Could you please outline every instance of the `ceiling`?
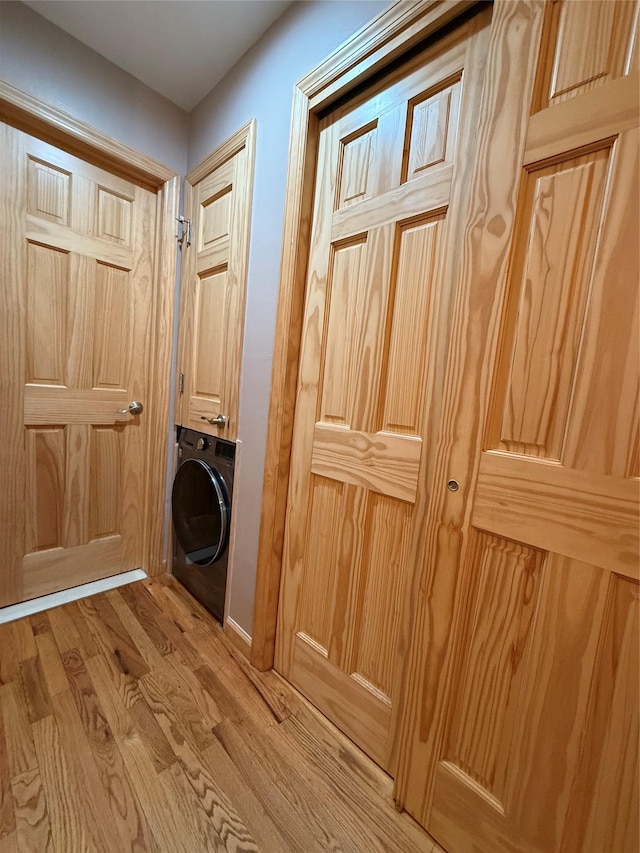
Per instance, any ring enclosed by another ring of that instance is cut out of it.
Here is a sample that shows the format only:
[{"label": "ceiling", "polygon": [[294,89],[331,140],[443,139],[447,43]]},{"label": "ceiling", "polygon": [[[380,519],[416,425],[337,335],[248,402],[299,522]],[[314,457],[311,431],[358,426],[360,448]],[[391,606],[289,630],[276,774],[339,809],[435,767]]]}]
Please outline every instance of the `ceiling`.
[{"label": "ceiling", "polygon": [[56,25],[186,111],[192,110],[285,10],[293,0],[24,0],[25,4]]}]

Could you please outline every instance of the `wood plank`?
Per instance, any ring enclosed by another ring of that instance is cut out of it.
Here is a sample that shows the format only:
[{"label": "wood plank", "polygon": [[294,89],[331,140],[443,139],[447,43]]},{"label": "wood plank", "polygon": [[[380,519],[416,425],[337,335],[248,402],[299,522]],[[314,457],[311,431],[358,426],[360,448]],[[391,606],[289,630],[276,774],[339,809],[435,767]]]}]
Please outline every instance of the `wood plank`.
[{"label": "wood plank", "polygon": [[[196,751],[202,751],[214,741],[213,728],[223,719],[216,704],[206,692],[192,673],[178,664],[175,668],[168,664],[139,679],[140,689],[156,719],[167,718],[172,721],[178,719],[185,735]],[[191,684],[188,680],[187,672],[191,677]]]},{"label": "wood plank", "polygon": [[530,118],[524,155],[524,165],[529,166],[537,162],[561,155],[568,151],[582,148],[608,137],[613,137],[638,125],[640,94],[638,76],[632,74],[609,82],[608,84],[534,114]]},{"label": "wood plank", "polygon": [[87,624],[80,606],[80,602],[77,600],[68,604],[64,605],[65,612],[68,613],[72,621],[80,634],[81,644],[79,648],[83,653],[85,659],[99,653],[100,649],[98,644],[95,640],[94,635],[91,630],[87,630]]},{"label": "wood plank", "polygon": [[32,629],[29,620],[21,620],[0,624],[0,648],[2,652],[0,656],[0,683],[8,683],[19,677],[20,666],[23,660],[37,656],[37,649]]},{"label": "wood plank", "polygon": [[141,739],[135,732],[133,722],[112,681],[110,671],[103,657],[99,655],[87,661],[87,668],[106,718],[113,734],[137,795],[161,850],[184,850],[183,838],[190,837],[190,831],[179,811],[175,807],[174,799],[168,796],[151,759]]},{"label": "wood plank", "polygon": [[54,716],[50,715],[33,725],[33,736],[44,793],[47,804],[54,850],[69,850],[101,849],[101,843],[95,827],[87,820],[82,803],[82,796],[67,755],[60,738]]},{"label": "wood plank", "polygon": [[124,840],[120,837],[119,827],[114,821],[111,811],[109,797],[103,785],[73,697],[70,690],[51,698],[62,749],[69,765],[70,772],[78,784],[79,798],[83,808],[85,825],[91,827],[99,839],[98,849],[117,850]]},{"label": "wood plank", "polygon": [[299,709],[281,726],[286,737],[284,755],[293,755],[304,769],[304,775],[317,797],[353,836],[352,849],[374,849],[378,847],[406,851],[431,851],[432,840],[405,811],[399,814],[392,797],[392,780],[337,729],[328,726],[325,718],[301,697]]},{"label": "wood plank", "polygon": [[154,851],[159,849],[137,797],[101,705],[81,656],[75,649],[64,654],[64,663],[75,705],[85,732],[100,782],[108,798],[112,819],[120,837],[128,849],[140,849]]},{"label": "wood plank", "polygon": [[[162,591],[171,591],[172,609],[160,611],[168,621],[177,612],[194,626],[186,633],[196,638],[197,658],[188,663],[178,650],[162,656],[128,607],[116,590],[76,606],[77,628],[67,605],[27,619],[15,635],[26,637],[36,629],[35,640],[59,635],[68,690],[49,696],[54,713],[30,725],[21,678],[0,687],[0,730],[7,725],[7,737],[0,736],[0,791],[9,784],[11,814],[15,808],[15,827],[2,818],[0,851],[101,850],[228,850],[237,853],[297,853],[301,850],[351,850],[396,849],[414,853],[431,853],[433,842],[405,815],[395,812],[389,779],[273,672],[260,675],[235,651],[211,616],[173,579],[145,582],[154,604],[169,600]],[[114,627],[125,630],[138,651],[148,651],[148,671],[136,679],[122,671],[113,655]],[[157,763],[157,741],[146,730],[152,724],[169,746],[172,763]],[[96,645],[92,656],[77,648],[80,631]],[[153,723],[136,712],[143,700]],[[200,661],[199,674],[191,669],[195,660]],[[0,815],[8,810],[0,797]],[[39,658],[25,658],[31,668]],[[113,606],[99,607],[98,598]]]},{"label": "wood plank", "polygon": [[121,622],[107,598],[103,594],[78,602],[79,609],[85,620],[102,652],[107,654],[107,659],[111,661],[110,653],[116,661],[120,672],[135,678],[145,674],[149,669],[133,641]]},{"label": "wood plank", "polygon": [[162,657],[172,652],[176,649],[162,627],[167,627],[167,619],[152,599],[140,584],[131,584],[121,588],[118,592],[119,596],[124,600]]},{"label": "wood plank", "polygon": [[141,583],[134,583],[120,588],[120,593],[157,647],[161,654],[167,654],[177,650],[183,659],[193,668],[197,668],[201,664],[201,660],[186,636],[181,630],[162,610],[156,603],[153,598]]},{"label": "wood plank", "polygon": [[106,596],[111,605],[139,651],[150,670],[161,664],[162,656],[157,647],[128,606],[117,589],[106,592]]},{"label": "wood plank", "polygon": [[167,802],[171,804],[172,818],[180,826],[182,842],[187,850],[204,850],[216,853],[225,853],[228,849],[221,837],[208,817],[187,779],[184,771],[178,762],[160,774],[159,780],[164,790]]},{"label": "wood plank", "polygon": [[15,828],[15,822],[14,807],[12,799],[11,782],[7,752],[7,748],[3,710],[1,700],[0,703],[0,839],[5,836],[13,832]]},{"label": "wood plank", "polygon": [[205,608],[178,582],[173,577],[169,576],[164,580],[166,592],[171,593],[176,603],[188,617],[195,630],[187,631],[187,636],[193,646],[197,648],[203,662],[211,662],[216,670],[220,666],[220,657],[228,664],[225,668],[230,674],[232,684],[242,685],[242,689],[246,688],[246,683],[239,677],[238,668],[245,678],[249,680],[277,722],[281,722],[292,713],[288,698],[290,691],[281,679],[272,677],[276,674],[271,672],[266,678],[257,672],[242,655],[237,653],[235,646],[227,641],[226,634],[222,633]]},{"label": "wood plank", "polygon": [[152,581],[143,581],[142,583],[152,596],[158,605],[183,633],[189,631],[201,620],[194,615],[188,601],[182,598],[168,582],[170,577],[166,576],[157,579],[158,582]]},{"label": "wood plank", "polygon": [[472,521],[473,525],[484,530],[596,565],[632,578],[638,578],[639,544],[639,487],[637,482],[575,470],[500,453],[487,452],[482,454]]},{"label": "wood plank", "polygon": [[[453,167],[450,163],[439,167],[434,167],[426,174],[387,192],[334,212],[332,220],[331,237],[332,243],[390,224],[394,224],[401,219],[407,219],[417,215],[425,216],[444,211],[448,206],[451,195]],[[425,198],[429,198],[429,206],[425,209]]]},{"label": "wood plank", "polygon": [[50,610],[48,614],[49,623],[52,631],[57,648],[61,654],[72,648],[81,649],[81,635],[71,617],[68,608],[69,605],[63,605]]},{"label": "wood plank", "polygon": [[69,389],[53,386],[25,385],[24,425],[85,424],[89,422],[93,424],[110,424],[133,421],[133,416],[128,412],[123,414],[120,410],[127,409],[129,401],[127,391],[104,389],[85,390]]},{"label": "wood plank", "polygon": [[[250,833],[243,821],[237,813],[233,803],[225,793],[229,777],[229,769],[236,771],[226,755],[222,764],[218,763],[210,770],[190,734],[188,724],[169,702],[151,701],[151,706],[181,766],[184,777],[191,787],[198,804],[208,817],[212,828],[217,836],[225,839],[231,849],[238,847],[243,850],[257,850]],[[183,798],[187,796],[179,779]],[[214,736],[211,741],[212,746],[218,743]],[[147,675],[143,681],[149,680]],[[224,787],[220,784],[224,779]]]},{"label": "wood plank", "polygon": [[16,821],[16,848],[20,853],[30,851],[34,853],[54,853],[53,840],[45,796],[39,769],[35,768],[24,773],[12,780],[12,790]]},{"label": "wood plank", "polygon": [[124,269],[130,270],[133,265],[134,252],[126,247],[113,244],[92,236],[75,233],[70,229],[57,223],[26,214],[25,236],[28,241],[41,244],[54,246],[66,252],[79,254],[88,257],[92,257],[101,262],[109,264],[115,264]]},{"label": "wood plank", "polygon": [[134,567],[122,565],[122,538],[117,534],[95,542],[79,545],[69,549],[57,548],[36,552],[26,555],[23,560],[23,586],[25,599],[38,597],[129,570]]},{"label": "wood plank", "polygon": [[29,721],[34,723],[52,713],[48,691],[41,662],[39,657],[24,660],[21,665],[21,680],[25,697]]},{"label": "wood plank", "polygon": [[422,445],[420,438],[411,436],[401,436],[383,432],[371,433],[316,423],[314,433],[311,472],[315,474],[370,489],[383,494],[413,503],[416,497]]},{"label": "wood plank", "polygon": [[309,642],[304,637],[296,636],[292,680],[303,694],[309,693],[313,698],[314,704],[357,743],[366,743],[366,750],[381,766],[385,766],[387,758],[389,724],[391,716],[391,708],[388,701],[380,701],[380,697],[372,693],[357,680],[345,674],[341,669],[327,661],[324,666],[318,667],[318,658]]},{"label": "wood plank", "polygon": [[273,772],[275,763],[273,751],[266,759],[267,764],[249,748],[247,729],[241,729],[229,719],[216,726],[215,733],[222,746],[242,775],[245,783],[254,793],[279,829],[285,841],[286,849],[300,849],[314,853],[322,853],[337,846],[335,838],[316,823],[312,823],[313,811],[306,799],[302,797],[300,789],[294,785],[286,791],[282,790],[281,778]]},{"label": "wood plank", "polygon": [[37,761],[31,727],[29,723],[28,710],[21,681],[19,679],[0,687],[0,699],[2,706],[7,759],[10,777],[14,778],[26,771],[34,769],[37,765]]},{"label": "wood plank", "polygon": [[69,685],[52,630],[48,630],[36,635],[36,643],[48,693],[51,697],[68,689]]}]

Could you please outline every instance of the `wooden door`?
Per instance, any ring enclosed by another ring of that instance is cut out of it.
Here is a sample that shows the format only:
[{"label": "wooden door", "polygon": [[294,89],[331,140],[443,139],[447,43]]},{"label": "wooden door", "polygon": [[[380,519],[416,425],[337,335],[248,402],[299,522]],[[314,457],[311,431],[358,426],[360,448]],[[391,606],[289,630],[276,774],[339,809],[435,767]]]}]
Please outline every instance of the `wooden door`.
[{"label": "wooden door", "polygon": [[255,120],[239,131],[186,177],[185,212],[191,223],[192,245],[183,244],[183,260],[181,296],[178,399],[176,409],[178,422],[193,429],[233,441],[237,439],[241,355],[243,338],[254,154]]},{"label": "wooden door", "polygon": [[[479,161],[460,301],[452,332],[452,349],[427,534],[412,666],[407,677],[410,726],[403,745],[401,800],[447,850],[494,853],[638,851],[638,531],[638,376],[640,331],[638,309],[638,76],[637,7],[634,2],[496,4],[497,32],[513,32],[512,52],[493,44],[509,61],[489,68],[510,80],[483,119],[487,152],[504,126],[504,113],[522,103],[522,121],[515,117],[508,147],[517,152],[515,211],[503,203],[503,233],[515,219],[507,275],[500,279],[500,247],[491,242],[491,216],[502,191],[500,174],[509,168],[510,154],[497,169],[490,156]],[[457,493],[446,490],[447,478],[460,480]]]},{"label": "wooden door", "polygon": [[145,512],[146,412],[135,416],[127,412],[131,401],[148,402],[148,378],[152,349],[153,259],[156,213],[155,194],[11,127],[2,124],[0,187],[3,288],[0,342],[2,389],[0,416],[6,464],[2,473],[0,495],[2,526],[0,603],[6,605],[141,566]]},{"label": "wooden door", "polygon": [[442,359],[447,340],[451,287],[458,265],[457,244],[466,207],[490,16],[485,8],[355,100],[333,111],[320,125],[317,176],[296,408],[276,652],[276,668],[380,764],[391,771],[394,763],[391,721],[397,690],[396,680],[406,626],[403,603],[417,515],[429,498],[423,485],[430,466],[429,433],[439,407]]}]

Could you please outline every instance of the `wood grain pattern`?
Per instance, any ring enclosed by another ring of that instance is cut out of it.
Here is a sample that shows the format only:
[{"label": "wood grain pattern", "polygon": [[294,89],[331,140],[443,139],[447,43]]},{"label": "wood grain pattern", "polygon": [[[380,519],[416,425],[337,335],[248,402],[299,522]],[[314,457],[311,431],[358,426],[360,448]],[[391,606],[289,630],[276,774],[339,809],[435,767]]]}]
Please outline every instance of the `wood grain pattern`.
[{"label": "wood grain pattern", "polygon": [[571,100],[550,112],[544,110],[532,116],[528,125],[526,148],[522,162],[526,166],[594,144],[636,126],[636,106],[640,89],[636,74],[613,81],[604,88],[600,88],[585,94],[578,100]]},{"label": "wood grain pattern", "polygon": [[101,841],[93,823],[84,811],[82,798],[79,788],[80,781],[72,775],[73,756],[67,756],[53,716],[48,716],[33,726],[33,734],[42,782],[51,828],[51,835],[54,849],[83,849],[93,847],[99,850]]},{"label": "wood grain pattern", "polygon": [[[4,164],[11,166],[2,170],[3,190],[28,198],[23,226],[42,247],[58,238],[63,242],[57,247],[71,255],[72,267],[76,264],[72,254],[82,248],[108,264],[119,261],[121,267],[131,267],[131,251],[126,245],[135,232],[125,210],[130,206],[134,183],[149,189],[153,197],[152,210],[147,212],[145,228],[158,262],[147,279],[153,294],[149,304],[152,317],[143,330],[133,330],[142,340],[150,339],[157,357],[149,358],[154,376],[161,380],[152,386],[146,401],[149,410],[146,419],[151,433],[164,434],[168,410],[168,394],[176,248],[173,236],[178,203],[178,177],[165,167],[112,140],[66,114],[4,84],[0,85],[0,118],[31,134],[31,152],[19,151],[7,140],[3,147]],[[153,465],[148,467],[150,519],[157,519],[163,510],[165,461]],[[0,595],[6,602],[21,600],[23,595],[14,555],[7,554],[7,570]],[[150,574],[163,567],[163,539],[150,531],[144,536],[145,564]],[[2,241],[17,239],[21,208],[17,195],[10,204],[11,214],[2,220],[8,227]],[[25,281],[21,252],[7,254],[7,281]],[[111,175],[95,193],[87,190],[87,181],[95,177],[96,168],[109,170]],[[8,339],[12,346],[25,346],[23,322],[13,325]],[[85,371],[91,368],[90,359],[84,357],[84,346],[77,335],[70,343]],[[11,302],[11,310],[2,316],[10,318],[27,308],[19,294],[16,302],[7,288],[3,292]],[[18,517],[3,530],[15,530],[16,551],[25,551],[19,537]],[[26,159],[27,187],[19,176],[18,159]],[[8,395],[4,401],[20,413],[23,401]],[[17,459],[18,448],[12,444],[9,430],[5,447]],[[81,290],[73,305],[78,314],[85,305]],[[8,485],[6,491],[18,512],[20,506]],[[86,231],[69,240],[69,230],[81,228]],[[22,483],[25,477],[13,463],[12,468]],[[76,157],[76,167],[70,168],[68,152]],[[17,373],[24,377],[24,369],[16,363]],[[152,224],[157,206],[157,230]],[[50,318],[41,328],[52,325]],[[122,407],[130,400],[127,393]],[[7,369],[12,362],[3,360]],[[4,126],[13,137],[16,133]]]},{"label": "wood grain pattern", "polygon": [[[506,775],[508,770],[503,744],[511,740],[516,719],[515,707],[522,679],[524,651],[528,642],[541,574],[541,555],[519,544],[480,534],[476,543],[474,556],[470,563],[477,575],[473,612],[469,616],[468,634],[464,646],[464,669],[455,706],[455,721],[445,753],[452,765],[462,770],[502,807]],[[489,709],[479,717],[472,709]],[[502,580],[507,572],[511,582],[506,586]],[[472,586],[475,580],[469,576],[467,582]]]},{"label": "wood grain pattern", "polygon": [[[142,565],[145,490],[144,453],[147,419],[140,422],[127,415],[127,425],[141,428],[113,432],[125,477],[117,477],[119,465],[97,470],[91,463],[91,423],[114,424],[131,399],[153,400],[147,379],[150,357],[149,331],[153,324],[156,195],[50,144],[12,128],[13,142],[4,153],[3,169],[21,178],[3,192],[15,195],[17,229],[5,240],[9,253],[25,258],[25,270],[16,270],[16,285],[25,292],[24,304],[15,300],[10,313],[25,330],[25,340],[15,339],[25,363],[19,378],[26,386],[20,411],[24,426],[58,426],[64,430],[64,448],[43,445],[43,431],[26,444],[26,462],[35,466],[25,477],[33,490],[21,503],[22,523],[6,529],[7,548],[27,534],[20,599],[53,591]],[[106,478],[101,485],[124,512],[105,521],[108,533],[120,540],[121,548],[91,535],[91,473]],[[25,518],[36,500],[35,524]],[[81,559],[93,569],[83,576]],[[51,178],[64,172],[69,180]],[[35,179],[33,170],[36,161],[40,165]]]},{"label": "wood grain pattern", "polygon": [[633,3],[619,2],[595,3],[583,8],[566,1],[558,4],[549,17],[549,39],[554,47],[548,53],[546,66],[544,70],[541,108],[566,101],[607,83],[627,73],[634,32],[633,18],[636,11]]},{"label": "wood grain pattern", "polygon": [[[521,16],[521,35],[530,26],[528,41],[509,61],[506,41],[489,54],[490,63],[502,56],[501,81],[519,79],[529,95],[550,57],[565,49],[566,102],[549,105],[529,116],[528,98],[499,96],[489,120],[492,156],[478,163],[477,211],[468,228],[469,284],[460,291],[457,302],[431,512],[427,525],[426,569],[415,591],[426,598],[416,612],[414,653],[421,662],[404,676],[411,685],[401,757],[404,802],[447,848],[497,852],[613,849],[611,838],[623,849],[638,850],[632,813],[639,803],[637,753],[630,757],[622,742],[637,718],[638,671],[627,643],[638,590],[638,486],[630,476],[636,451],[637,348],[637,239],[630,236],[637,220],[637,77],[598,80],[596,89],[587,85],[581,34],[600,20],[604,42],[611,6],[593,3],[578,24],[576,5],[564,18],[564,30],[550,37],[549,20],[568,4],[494,5],[495,36],[511,16]],[[517,152],[507,186],[505,162],[495,169],[496,124],[510,113]],[[616,805],[603,799],[599,779],[616,778]],[[494,244],[472,241],[477,226],[501,239]],[[616,366],[614,380],[603,347],[605,326]],[[452,472],[462,487],[451,497],[443,489]],[[501,228],[485,209],[501,199]],[[602,115],[590,112],[596,102],[609,103]],[[491,284],[478,272],[491,270]],[[627,10],[617,20],[632,21]]]},{"label": "wood grain pattern", "polygon": [[369,433],[352,429],[347,430],[318,423],[315,427],[311,468],[312,472],[317,475],[368,488],[380,493],[411,503],[415,502],[422,449],[422,442],[419,437],[400,435],[385,432]]},{"label": "wood grain pattern", "polygon": [[575,372],[597,238],[603,211],[603,196],[608,154],[606,149],[528,175],[529,186],[525,190],[524,215],[530,224],[529,231],[521,234],[522,245],[517,247],[514,276],[521,276],[522,284],[519,294],[515,287],[511,298],[518,299],[517,320],[513,324],[514,343],[512,352],[506,355],[510,362],[500,437],[500,446],[511,451],[558,460],[562,458],[563,442],[575,380]]},{"label": "wood grain pattern", "polygon": [[252,661],[260,670],[268,669],[273,663],[287,500],[297,372],[299,360],[309,246],[308,236],[313,206],[313,190],[317,160],[318,112],[330,105],[335,98],[356,88],[378,70],[416,43],[444,26],[472,4],[465,2],[437,3],[427,0],[407,6],[394,5],[371,22],[294,87],[281,268],[269,413],[253,628]]},{"label": "wood grain pattern", "polygon": [[5,726],[3,717],[2,698],[0,694],[0,838],[8,835],[14,831],[16,823],[16,819],[12,803],[11,780],[7,755],[7,745],[5,733]]},{"label": "wood grain pattern", "polygon": [[[186,176],[185,215],[192,221],[193,246],[183,246],[183,252],[178,369],[185,377],[184,392],[179,392],[176,417],[183,425],[231,440],[237,439],[240,371],[242,349],[253,179],[256,124],[253,120],[242,128]],[[223,414],[228,419],[223,427],[207,424],[207,418]]]},{"label": "wood grain pattern", "polygon": [[[446,686],[452,667],[452,641],[460,616],[455,600],[468,541],[461,534],[465,517],[465,504],[472,492],[475,462],[469,448],[480,446],[476,422],[487,392],[483,374],[487,367],[485,349],[488,331],[494,328],[501,304],[495,283],[502,281],[508,265],[511,234],[517,207],[517,180],[520,174],[527,124],[519,106],[533,89],[535,60],[542,26],[543,8],[537,5],[495,3],[486,73],[488,84],[483,96],[483,109],[476,131],[479,138],[476,165],[471,177],[472,193],[461,247],[460,286],[453,306],[454,316],[449,344],[450,362],[440,424],[433,438],[436,449],[431,474],[431,500],[426,513],[418,521],[423,537],[414,559],[422,562],[423,570],[416,573],[410,594],[413,623],[412,650],[402,679],[407,688],[402,697],[397,797],[420,821],[427,822],[433,790],[432,778],[447,722]],[[445,484],[453,476],[461,486],[457,492],[448,491]],[[468,301],[468,287],[475,282],[479,298]],[[432,571],[436,564],[444,567],[440,573]],[[488,161],[491,174],[483,171]]]},{"label": "wood grain pattern", "polygon": [[53,853],[54,850],[51,829],[43,787],[39,769],[35,768],[20,775],[13,779],[11,788],[15,813],[16,837],[16,850],[21,851],[43,851],[43,853]]},{"label": "wood grain pattern", "polygon": [[29,458],[29,481],[27,501],[30,505],[27,517],[26,532],[26,547],[29,552],[62,546],[64,537],[62,508],[64,504],[64,473],[66,469],[66,458],[67,446],[63,427],[28,430],[25,437],[26,451]]},{"label": "wood grain pattern", "polygon": [[[386,768],[393,766],[388,737],[380,726],[390,727],[401,637],[406,629],[404,601],[411,570],[410,546],[369,548],[377,522],[397,546],[396,529],[413,541],[415,515],[404,506],[428,501],[423,478],[428,462],[423,452],[433,408],[439,408],[438,372],[428,356],[446,348],[449,316],[445,309],[454,281],[447,276],[456,266],[455,240],[464,207],[464,165],[474,145],[473,117],[477,108],[476,73],[484,61],[489,20],[487,10],[444,35],[438,47],[394,70],[361,96],[327,114],[320,124],[317,180],[296,407],[287,529],[283,565],[276,667]],[[462,69],[470,82],[452,116],[448,99],[432,104],[447,111],[441,160],[456,154],[456,161],[426,166],[427,149],[416,155],[421,129],[413,108],[461,79]],[[402,178],[408,139],[414,147],[411,180]],[[319,485],[320,477],[345,484],[340,496]],[[449,117],[461,132],[449,127],[451,146],[444,137]],[[359,661],[366,665],[366,674],[355,668]]]},{"label": "wood grain pattern", "polygon": [[484,453],[481,458],[478,485],[479,493],[473,509],[473,523],[480,528],[502,535],[510,535],[527,544],[593,563],[606,570],[619,572],[630,577],[638,578],[638,534],[639,516],[637,483],[630,479],[617,479],[606,475],[597,477],[579,471],[552,465],[544,465],[522,458],[509,458],[506,454]]},{"label": "wood grain pattern", "polygon": [[[200,850],[240,853],[297,853],[301,850],[365,851],[391,849],[419,853],[435,851],[434,842],[407,816],[395,811],[389,782],[377,768],[274,673],[258,674],[237,654],[211,616],[172,577],[136,584],[123,596],[124,587],[87,602],[65,605],[25,621],[15,635],[35,637],[35,644],[21,643],[12,679],[0,687],[0,851],[122,850],[159,853]],[[48,696],[51,713],[30,723],[19,671],[41,667],[39,638],[54,636],[64,648],[74,639],[77,619],[98,642],[91,652],[72,646],[61,651],[68,688]],[[194,656],[186,661],[177,650],[162,655],[148,632],[150,611],[165,625],[180,611]],[[122,644],[125,638],[119,625],[138,626],[127,633],[149,654],[149,670],[133,675],[115,671],[107,637]],[[153,724],[167,743],[167,763],[160,767],[149,731]],[[151,714],[144,718],[135,712],[142,699]],[[0,646],[0,664],[8,652],[4,644]]]},{"label": "wood grain pattern", "polygon": [[[24,398],[24,377],[26,369],[26,295],[23,285],[26,273],[26,261],[24,252],[3,251],[0,259],[2,276],[5,286],[0,289],[0,373],[3,391],[3,404],[0,410],[1,425],[4,438],[0,451],[0,462],[7,475],[4,479],[4,487],[0,492],[0,525],[3,532],[3,575],[0,587],[0,605],[6,605],[22,599],[22,561],[25,551],[26,535],[24,519],[25,485],[28,479],[25,451],[23,412]],[[21,231],[21,203],[26,191],[24,171],[5,168],[0,168],[0,181],[1,237],[3,246],[11,246],[18,238]],[[22,162],[25,156],[24,140],[19,139],[8,125],[0,124],[0,147],[4,158]]]},{"label": "wood grain pattern", "polygon": [[[28,554],[23,561],[23,581],[24,599],[30,599],[118,573],[122,563],[122,540],[120,536],[109,536],[92,543],[80,545],[67,549],[61,547]],[[93,560],[98,560],[94,565]]]}]

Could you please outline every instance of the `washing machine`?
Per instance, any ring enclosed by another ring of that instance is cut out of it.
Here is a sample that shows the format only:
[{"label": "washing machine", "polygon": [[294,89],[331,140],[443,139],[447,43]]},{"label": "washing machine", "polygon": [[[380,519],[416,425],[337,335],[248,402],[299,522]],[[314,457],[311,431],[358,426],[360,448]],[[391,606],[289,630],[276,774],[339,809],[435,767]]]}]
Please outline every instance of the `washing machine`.
[{"label": "washing machine", "polygon": [[235,455],[236,448],[234,443],[178,426],[178,464],[172,490],[172,512],[174,532],[173,575],[222,623],[223,619],[228,565],[228,554]]}]

